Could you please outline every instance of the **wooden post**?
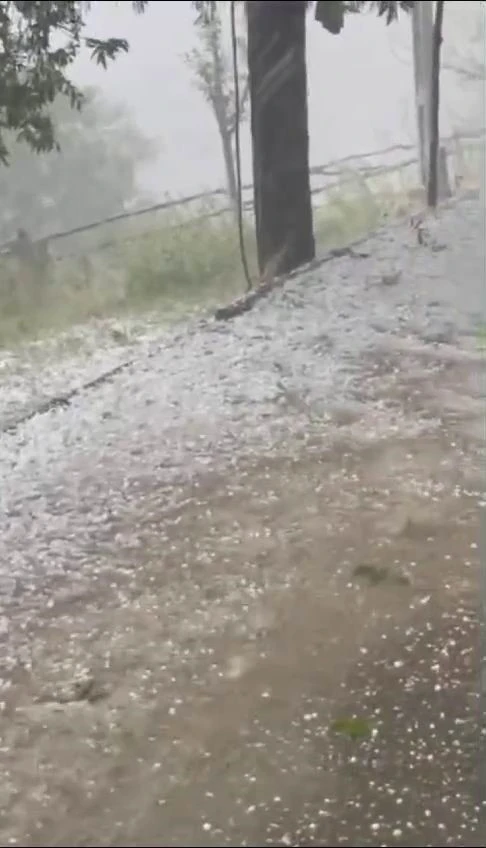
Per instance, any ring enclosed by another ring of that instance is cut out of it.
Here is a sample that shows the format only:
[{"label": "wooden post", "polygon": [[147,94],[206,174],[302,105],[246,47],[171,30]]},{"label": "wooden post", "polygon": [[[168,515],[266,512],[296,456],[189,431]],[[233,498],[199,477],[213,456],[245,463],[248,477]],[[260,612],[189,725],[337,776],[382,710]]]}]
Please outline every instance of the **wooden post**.
[{"label": "wooden post", "polygon": [[413,58],[414,68],[415,96],[417,119],[417,129],[421,185],[427,187],[429,170],[428,166],[430,145],[431,109],[432,50],[433,32],[433,0],[422,0],[414,5],[412,13]]}]

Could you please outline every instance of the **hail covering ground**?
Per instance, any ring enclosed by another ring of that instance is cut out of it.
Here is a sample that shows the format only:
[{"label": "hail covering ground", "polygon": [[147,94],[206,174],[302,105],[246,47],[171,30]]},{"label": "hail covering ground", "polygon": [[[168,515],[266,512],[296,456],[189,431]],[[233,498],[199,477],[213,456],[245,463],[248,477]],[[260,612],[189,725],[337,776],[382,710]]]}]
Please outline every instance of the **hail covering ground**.
[{"label": "hail covering ground", "polygon": [[[5,693],[12,689],[12,674],[26,651],[26,634],[35,633],[37,619],[71,596],[75,584],[82,598],[87,581],[114,608],[131,598],[139,578],[134,558],[151,571],[156,533],[159,549],[175,552],[174,528],[184,520],[184,511],[206,503],[200,494],[209,479],[226,478],[228,510],[252,481],[248,467],[255,463],[289,462],[327,450],[343,427],[349,439],[359,433],[361,446],[373,447],[394,438],[411,442],[442,430],[441,412],[398,402],[393,386],[425,369],[429,381],[442,374],[445,360],[460,367],[479,358],[478,337],[484,314],[484,220],[478,200],[468,198],[445,210],[428,222],[429,244],[421,247],[408,223],[380,232],[361,247],[367,258],[343,257],[289,281],[244,315],[224,324],[203,316],[162,331],[153,322],[145,327],[107,323],[79,330],[60,340],[35,344],[0,358],[0,429],[5,429],[48,398],[80,386],[121,362],[131,362],[109,382],[77,395],[68,406],[39,415],[0,435],[0,553],[1,657],[5,671]],[[274,820],[246,829],[240,822],[264,816],[257,803],[236,811],[217,825],[201,812],[200,831],[179,829],[168,814],[164,844],[269,844],[458,845],[479,835],[480,801],[463,803],[452,786],[458,829],[442,835],[437,815],[424,808],[415,822],[407,798],[401,797],[410,820],[386,821],[389,805],[365,811],[359,805],[367,772],[356,769],[351,778],[356,804],[340,799],[347,812],[340,827],[330,824],[333,800],[321,799],[318,811],[316,777],[308,776],[309,792],[282,807],[279,793],[263,800],[274,809]],[[394,715],[394,704],[376,706],[382,694],[386,657],[377,655],[373,680],[366,669],[369,703],[363,710]],[[223,603],[209,611],[212,631],[226,626],[245,578],[233,574]],[[357,508],[369,495],[353,491],[351,473],[342,479],[337,472],[326,482]],[[413,756],[430,763],[430,744],[402,725],[403,715],[398,709],[395,726],[410,736]],[[474,637],[474,613],[464,600],[464,626],[452,641],[467,652]],[[317,695],[308,707],[302,702],[302,726],[291,728],[282,750],[295,733],[311,734]],[[199,542],[189,527],[177,555],[180,570]],[[417,629],[414,639],[431,667],[438,661],[435,648]],[[236,652],[228,667],[228,679],[239,680],[245,671],[246,654]],[[129,844],[157,844],[156,825],[141,828]],[[234,516],[234,539],[226,524],[225,551],[243,543],[237,510]],[[209,620],[202,613],[184,625],[196,640]],[[439,475],[426,483],[431,499],[441,498],[447,485]],[[159,662],[168,665],[175,648],[171,640],[158,644]],[[282,584],[299,594],[299,567],[282,576]],[[9,823],[11,839],[39,845],[29,829],[22,832]],[[265,714],[247,734],[260,735],[254,750],[266,744]],[[205,579],[183,590],[196,610]],[[124,845],[123,835],[115,829],[98,844]],[[473,416],[481,402],[481,391],[464,399]],[[398,666],[396,687],[413,687],[413,670],[402,678]],[[165,599],[170,616],[186,616],[182,606]],[[293,822],[292,803],[300,804],[302,819],[300,830]],[[209,567],[215,554],[201,548],[199,561]],[[465,455],[464,464],[472,474],[477,453]],[[368,766],[386,755],[368,748]],[[254,610],[254,630],[269,629],[258,620],[259,608]],[[212,806],[215,791],[208,788],[203,805]],[[475,503],[483,503],[479,489],[467,493]],[[247,585],[246,612],[251,606],[252,586]],[[398,791],[387,784],[380,800]],[[423,720],[428,722],[426,700],[421,700]],[[354,682],[359,692],[360,667],[357,663]],[[395,368],[380,370],[391,358],[397,363]],[[477,441],[481,435],[475,423],[471,438]],[[417,372],[403,375],[403,362]],[[425,484],[409,479],[411,490]],[[285,755],[280,752],[281,767],[285,773]],[[164,768],[171,769],[173,749]]]},{"label": "hail covering ground", "polygon": [[94,486],[101,476],[108,486],[128,490],[132,475],[137,478],[159,466],[171,468],[166,477],[184,477],[202,465],[223,462],[253,447],[275,445],[286,428],[289,393],[294,393],[302,407],[301,425],[305,431],[309,410],[322,419],[339,405],[353,403],[361,378],[360,363],[364,354],[386,346],[388,337],[417,338],[426,343],[449,343],[460,335],[475,349],[481,324],[483,290],[482,217],[474,201],[443,212],[434,250],[422,250],[408,224],[383,233],[364,246],[371,258],[362,261],[347,257],[294,280],[272,294],[252,312],[227,325],[197,320],[160,335],[152,325],[129,347],[106,343],[110,336],[95,328],[81,333],[82,354],[59,360],[58,344],[33,345],[25,355],[4,354],[1,365],[0,427],[4,428],[47,399],[81,386],[101,373],[132,358],[134,363],[110,383],[76,398],[68,408],[37,417],[0,440],[1,501],[2,539],[7,539],[16,522],[9,516],[23,502],[41,498],[35,509],[38,520],[47,493],[68,511],[71,496],[77,510],[82,489],[89,507],[92,494],[86,468],[97,468]]}]

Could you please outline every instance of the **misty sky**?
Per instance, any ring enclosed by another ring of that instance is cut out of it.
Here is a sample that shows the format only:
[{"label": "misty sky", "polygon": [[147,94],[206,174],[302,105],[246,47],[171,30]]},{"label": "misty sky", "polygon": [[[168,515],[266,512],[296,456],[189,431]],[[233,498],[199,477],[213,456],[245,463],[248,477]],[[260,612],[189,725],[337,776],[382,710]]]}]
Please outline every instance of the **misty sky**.
[{"label": "misty sky", "polygon": [[[144,179],[155,198],[165,193],[182,194],[223,184],[224,174],[217,132],[213,117],[201,94],[191,85],[191,74],[182,57],[195,45],[194,11],[189,0],[165,0],[151,3],[144,15],[134,16],[130,3],[99,2],[95,4],[89,19],[89,33],[97,36],[114,35],[127,38],[130,43],[130,54],[121,57],[106,71],[98,69],[85,54],[76,62],[75,77],[80,83],[99,86],[108,97],[125,102],[141,129],[160,144],[160,159]],[[406,19],[389,27],[372,14],[349,16],[341,36],[330,36],[309,15],[308,36],[310,144],[312,164],[318,164],[353,153],[365,152],[397,142],[414,142],[413,76],[410,61],[410,22]],[[245,180],[250,177],[249,141],[245,130],[243,150]],[[448,131],[455,118],[443,113],[443,130]]]}]

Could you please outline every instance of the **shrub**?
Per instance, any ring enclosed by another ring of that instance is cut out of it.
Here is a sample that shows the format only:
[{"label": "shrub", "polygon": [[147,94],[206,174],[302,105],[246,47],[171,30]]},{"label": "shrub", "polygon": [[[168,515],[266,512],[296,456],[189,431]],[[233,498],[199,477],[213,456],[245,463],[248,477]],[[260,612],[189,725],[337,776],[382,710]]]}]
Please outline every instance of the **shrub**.
[{"label": "shrub", "polygon": [[[129,245],[125,252],[126,262],[126,298],[129,303],[142,305],[148,302],[162,300],[199,302],[216,293],[223,297],[241,288],[242,281],[237,233],[233,221],[227,216],[206,218],[202,214],[195,220],[176,213],[171,218],[170,223],[156,232],[148,234]],[[254,237],[248,224],[245,229],[245,239],[250,258],[254,261]]]}]

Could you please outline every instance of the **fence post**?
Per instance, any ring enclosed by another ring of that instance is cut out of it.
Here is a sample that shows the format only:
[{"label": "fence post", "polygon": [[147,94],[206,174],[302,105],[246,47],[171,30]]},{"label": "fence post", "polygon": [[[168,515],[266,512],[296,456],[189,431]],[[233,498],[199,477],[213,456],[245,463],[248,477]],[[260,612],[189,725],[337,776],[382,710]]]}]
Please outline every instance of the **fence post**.
[{"label": "fence post", "polygon": [[446,148],[442,145],[439,149],[438,161],[437,165],[438,169],[438,197],[441,202],[452,197],[451,183],[449,178],[448,167],[448,158]]}]

